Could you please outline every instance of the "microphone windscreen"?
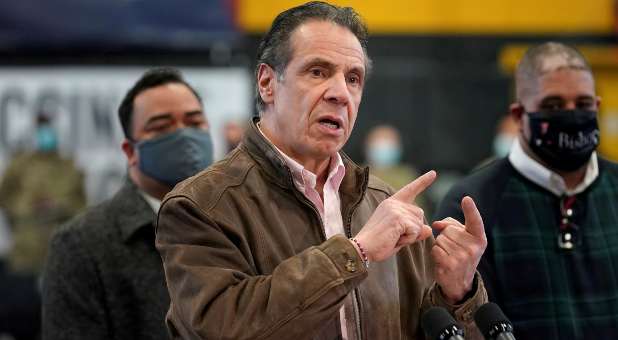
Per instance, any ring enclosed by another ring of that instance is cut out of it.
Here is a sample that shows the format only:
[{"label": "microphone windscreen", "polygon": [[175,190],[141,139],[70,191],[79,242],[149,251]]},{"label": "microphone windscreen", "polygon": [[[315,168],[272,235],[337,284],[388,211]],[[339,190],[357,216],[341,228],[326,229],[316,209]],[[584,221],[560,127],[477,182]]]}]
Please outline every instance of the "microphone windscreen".
[{"label": "microphone windscreen", "polygon": [[510,321],[504,314],[498,305],[494,303],[490,302],[479,307],[474,316],[475,321],[477,326],[483,335],[487,338],[489,337],[489,333],[493,326],[501,322],[511,325]]},{"label": "microphone windscreen", "polygon": [[445,308],[439,307],[430,307],[423,315],[421,321],[421,325],[429,339],[432,340],[437,339],[440,334],[443,330],[456,324],[456,323],[452,316],[448,312]]}]

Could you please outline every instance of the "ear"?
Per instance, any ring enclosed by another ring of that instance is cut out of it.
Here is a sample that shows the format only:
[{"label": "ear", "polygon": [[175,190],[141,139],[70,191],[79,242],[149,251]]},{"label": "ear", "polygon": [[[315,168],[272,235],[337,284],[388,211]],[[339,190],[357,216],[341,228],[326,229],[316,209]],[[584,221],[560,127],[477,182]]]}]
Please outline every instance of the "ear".
[{"label": "ear", "polygon": [[138,156],[136,150],[134,146],[128,139],[124,139],[121,145],[121,147],[127,158],[128,164],[130,167],[134,166],[138,164]]},{"label": "ear", "polygon": [[513,119],[519,124],[525,111],[524,107],[521,103],[515,102],[517,103],[512,103],[509,108],[509,111]]},{"label": "ear", "polygon": [[600,96],[596,96],[595,101],[596,99],[596,105],[597,111],[600,110],[600,107],[602,100]]},{"label": "ear", "polygon": [[259,94],[261,98],[264,103],[268,104],[273,102],[274,92],[274,83],[276,80],[276,73],[274,69],[269,65],[262,63],[259,67],[257,77],[257,82]]}]

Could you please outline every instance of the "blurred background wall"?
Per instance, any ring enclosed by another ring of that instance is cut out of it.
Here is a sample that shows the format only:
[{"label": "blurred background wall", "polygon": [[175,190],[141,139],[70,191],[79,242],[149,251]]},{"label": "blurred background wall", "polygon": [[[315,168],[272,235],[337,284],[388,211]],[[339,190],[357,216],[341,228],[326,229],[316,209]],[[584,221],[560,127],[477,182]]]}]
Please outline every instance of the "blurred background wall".
[{"label": "blurred background wall", "polygon": [[[127,0],[103,1],[63,0],[0,1],[0,172],[17,150],[31,147],[35,116],[42,110],[58,114],[54,122],[60,134],[60,151],[85,171],[89,203],[99,201],[114,192],[124,172],[124,159],[119,147],[122,135],[116,116],[116,109],[122,95],[144,69],[157,65],[179,66],[203,94],[207,114],[212,123],[217,157],[226,153],[221,130],[227,120],[245,120],[254,113],[252,95],[254,58],[259,39],[277,13],[301,2],[281,0],[186,0],[164,1]],[[345,150],[357,161],[364,162],[363,142],[371,127],[384,123],[395,125],[402,132],[403,160],[420,170],[435,169],[442,173],[463,174],[490,156],[497,122],[506,114],[512,98],[512,70],[526,47],[537,42],[553,40],[574,44],[582,49],[594,68],[599,93],[603,98],[601,118],[603,155],[618,161],[618,95],[617,2],[612,0],[358,0],[332,2],[355,7],[367,21],[371,35],[369,52],[374,61],[374,72],[367,84],[355,130]]]}]

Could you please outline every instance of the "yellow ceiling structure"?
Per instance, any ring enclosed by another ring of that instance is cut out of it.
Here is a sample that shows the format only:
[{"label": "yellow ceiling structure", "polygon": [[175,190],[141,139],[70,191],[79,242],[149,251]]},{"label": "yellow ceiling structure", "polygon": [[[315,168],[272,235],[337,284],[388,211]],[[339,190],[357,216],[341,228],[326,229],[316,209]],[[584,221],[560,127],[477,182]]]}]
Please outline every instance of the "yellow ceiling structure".
[{"label": "yellow ceiling structure", "polygon": [[[365,19],[372,34],[537,34],[541,33],[576,34],[608,34],[614,31],[614,0],[378,0],[332,1],[332,3],[354,7]],[[237,0],[237,22],[242,30],[259,34],[267,29],[276,15],[282,11],[305,2],[288,0]]]}]

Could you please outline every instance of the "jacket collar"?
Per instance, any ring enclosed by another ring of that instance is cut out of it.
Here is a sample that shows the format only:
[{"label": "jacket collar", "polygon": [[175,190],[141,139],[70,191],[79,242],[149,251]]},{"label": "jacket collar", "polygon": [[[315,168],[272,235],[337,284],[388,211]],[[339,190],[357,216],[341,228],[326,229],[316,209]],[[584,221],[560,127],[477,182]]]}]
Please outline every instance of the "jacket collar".
[{"label": "jacket collar", "polygon": [[293,185],[292,173],[286,165],[285,161],[270,142],[262,135],[258,129],[257,124],[261,118],[258,117],[254,117],[243,138],[243,145],[251,156],[262,169],[271,181],[282,187],[287,187],[291,184]]},{"label": "jacket collar", "polygon": [[145,227],[151,227],[154,235],[154,224],[156,219],[156,215],[152,208],[145,200],[139,192],[137,187],[131,180],[127,178],[124,185],[121,188],[114,196],[111,201],[112,209],[116,215],[115,220],[120,230],[123,241],[127,242],[141,229]]},{"label": "jacket collar", "polygon": [[[261,118],[254,117],[245,134],[242,144],[251,156],[264,171],[269,180],[281,187],[289,189],[295,189],[291,172],[282,157],[270,142],[265,139],[258,129],[257,124]],[[339,190],[341,199],[342,215],[345,218],[355,204],[361,200],[367,187],[368,179],[368,168],[363,168],[357,165],[344,153],[340,152],[346,171]]]}]

